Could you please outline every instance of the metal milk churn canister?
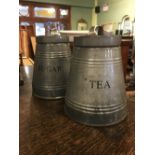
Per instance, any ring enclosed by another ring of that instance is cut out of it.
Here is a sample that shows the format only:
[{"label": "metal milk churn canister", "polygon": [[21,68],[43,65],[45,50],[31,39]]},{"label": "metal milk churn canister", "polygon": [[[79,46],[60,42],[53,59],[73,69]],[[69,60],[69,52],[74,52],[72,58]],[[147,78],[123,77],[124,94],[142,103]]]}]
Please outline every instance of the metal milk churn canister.
[{"label": "metal milk churn canister", "polygon": [[123,74],[121,53],[120,48],[121,38],[118,36],[103,36],[86,36],[76,37],[74,41],[74,46],[73,57],[71,63],[71,67],[69,79],[66,92],[65,101],[65,113],[71,118],[78,122],[89,125],[96,126],[105,126],[115,124],[123,120],[127,115],[126,95],[125,88],[124,78]]},{"label": "metal milk churn canister", "polygon": [[65,96],[66,84],[69,74],[70,66],[70,57],[71,55],[69,41],[68,37],[66,36],[52,35],[54,36],[38,36],[36,39],[37,43],[36,48],[36,52],[34,64],[33,81],[32,80],[33,95],[44,99],[57,99],[62,98]]}]

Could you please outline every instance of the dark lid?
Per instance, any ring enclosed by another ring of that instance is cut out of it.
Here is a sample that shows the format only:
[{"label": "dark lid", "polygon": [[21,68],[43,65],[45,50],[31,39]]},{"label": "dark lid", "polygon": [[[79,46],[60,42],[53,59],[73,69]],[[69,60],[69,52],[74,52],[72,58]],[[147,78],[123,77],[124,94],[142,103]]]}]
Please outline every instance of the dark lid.
[{"label": "dark lid", "polygon": [[76,37],[74,39],[74,46],[85,47],[113,47],[120,46],[121,42],[121,37],[119,36],[107,36],[103,35],[99,36],[90,36],[86,35],[88,36],[84,36]]},{"label": "dark lid", "polygon": [[64,36],[54,35],[52,36],[38,36],[36,39],[37,43],[65,43],[69,42],[69,40],[68,36]]}]

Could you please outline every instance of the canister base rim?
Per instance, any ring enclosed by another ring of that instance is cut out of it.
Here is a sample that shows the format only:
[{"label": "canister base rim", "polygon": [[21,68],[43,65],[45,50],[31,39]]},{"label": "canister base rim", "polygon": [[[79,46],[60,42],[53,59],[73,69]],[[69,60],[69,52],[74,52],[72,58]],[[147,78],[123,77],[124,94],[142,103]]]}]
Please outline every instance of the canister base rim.
[{"label": "canister base rim", "polygon": [[64,110],[67,116],[72,119],[76,121],[77,122],[90,126],[108,126],[117,124],[124,120],[127,116],[127,108],[122,109],[119,111],[113,113],[105,114],[93,114],[85,113],[81,112],[69,107],[70,106],[64,105]]},{"label": "canister base rim", "polygon": [[65,97],[63,96],[51,97],[47,97],[38,95],[34,93],[32,95],[36,97],[41,99],[52,100],[63,99]]}]

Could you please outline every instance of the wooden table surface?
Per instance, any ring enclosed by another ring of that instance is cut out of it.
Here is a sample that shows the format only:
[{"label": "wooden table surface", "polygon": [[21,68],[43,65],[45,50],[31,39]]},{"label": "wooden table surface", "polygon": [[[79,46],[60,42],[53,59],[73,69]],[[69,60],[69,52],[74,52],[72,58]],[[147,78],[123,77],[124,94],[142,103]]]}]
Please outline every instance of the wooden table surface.
[{"label": "wooden table surface", "polygon": [[64,113],[64,100],[54,100],[56,101],[38,99],[32,96],[32,88],[31,88],[33,68],[32,66],[24,66],[21,70],[24,76],[24,85],[20,86],[19,99],[19,116],[20,122],[19,136],[20,144],[19,148],[20,155],[134,155],[135,149],[135,121],[134,117],[135,111],[135,100],[134,95],[127,95],[128,103],[128,107],[129,113],[127,118],[122,122],[116,125],[111,126],[107,127],[92,127],[81,124],[74,121],[67,117]]}]

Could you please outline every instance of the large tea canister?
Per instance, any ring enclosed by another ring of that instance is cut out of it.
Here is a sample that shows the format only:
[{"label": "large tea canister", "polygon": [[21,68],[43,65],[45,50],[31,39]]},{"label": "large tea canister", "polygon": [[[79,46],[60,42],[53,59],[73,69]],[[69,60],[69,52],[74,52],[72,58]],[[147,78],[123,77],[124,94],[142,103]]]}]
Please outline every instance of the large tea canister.
[{"label": "large tea canister", "polygon": [[62,36],[54,35],[52,36],[38,36],[36,39],[37,43],[36,48],[36,52],[34,64],[33,81],[32,80],[33,95],[44,99],[57,99],[62,98],[65,96],[66,84],[69,74],[70,66],[70,58],[71,54],[70,49],[69,40],[67,36]]},{"label": "large tea canister", "polygon": [[84,124],[95,126],[105,126],[115,124],[123,120],[127,115],[126,95],[122,65],[122,61],[120,48],[121,38],[118,36],[106,36],[86,36],[76,37],[74,41],[74,46],[73,57],[71,63],[70,77],[68,82],[65,100],[65,113],[71,118],[76,121],[80,122]]}]

